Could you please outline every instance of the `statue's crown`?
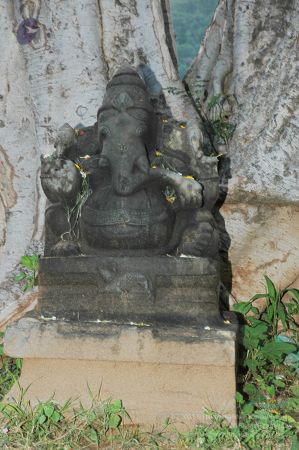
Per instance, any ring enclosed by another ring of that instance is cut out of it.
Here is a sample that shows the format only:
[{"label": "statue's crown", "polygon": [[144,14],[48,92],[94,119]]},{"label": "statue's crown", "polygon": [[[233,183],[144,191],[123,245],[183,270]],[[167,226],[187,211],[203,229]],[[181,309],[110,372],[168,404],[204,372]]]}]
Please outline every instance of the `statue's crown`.
[{"label": "statue's crown", "polygon": [[124,64],[118,69],[111,80],[108,84],[107,86],[107,90],[112,87],[118,86],[122,86],[131,85],[139,87],[146,91],[146,87],[143,81],[136,70],[128,64]]}]

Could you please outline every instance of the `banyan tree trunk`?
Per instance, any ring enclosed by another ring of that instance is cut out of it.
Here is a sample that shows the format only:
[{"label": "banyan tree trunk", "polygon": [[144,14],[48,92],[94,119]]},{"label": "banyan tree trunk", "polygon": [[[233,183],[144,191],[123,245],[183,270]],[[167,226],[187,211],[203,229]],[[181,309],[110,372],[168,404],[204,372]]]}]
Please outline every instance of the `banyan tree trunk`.
[{"label": "banyan tree trunk", "polygon": [[[237,125],[229,143],[211,143],[215,151],[224,153],[222,168],[224,185],[228,177],[228,158],[231,164],[227,198],[220,212],[225,217],[226,225],[220,224],[223,229],[222,252],[231,262],[233,274],[233,297],[249,296],[257,288],[264,272],[281,284],[291,284],[296,278],[295,265],[296,205],[295,176],[295,64],[294,60],[296,11],[299,2],[294,0],[234,0],[221,1],[198,55],[186,78],[188,94],[178,76],[175,44],[171,21],[169,0],[7,0],[0,3],[0,21],[2,33],[0,44],[0,273],[0,322],[5,320],[24,303],[25,298],[14,280],[20,255],[42,252],[45,199],[39,180],[40,154],[52,152],[55,133],[63,123],[89,125],[95,122],[97,109],[101,103],[105,87],[117,67],[125,61],[135,66],[142,64],[149,67],[165,96],[167,104],[175,121],[187,123],[188,146],[195,155],[204,151],[203,140],[210,111],[207,105],[219,93],[229,94],[226,108],[229,121]],[[20,35],[20,25],[27,19],[34,19],[38,29],[30,42]],[[224,281],[230,290],[229,262],[224,263]],[[199,80],[204,80],[205,88],[201,95],[196,92]],[[203,108],[201,113],[195,105],[200,102]],[[195,102],[189,98],[190,93],[196,97]]]},{"label": "banyan tree trunk", "polygon": [[[232,294],[235,299],[245,299],[262,290],[263,274],[268,275],[279,287],[298,286],[299,211],[298,166],[299,135],[298,130],[298,79],[298,30],[299,0],[221,0],[197,56],[187,74],[185,81],[193,95],[201,105],[203,115],[211,122],[219,117],[219,108],[222,108],[222,119],[233,125],[235,130],[226,145],[221,144],[218,149],[225,154],[221,159],[223,190],[228,192],[221,210],[229,238],[222,242],[223,252],[228,249],[232,272]],[[230,273],[223,273],[223,280],[229,289]],[[210,107],[217,99],[217,94],[225,103]]]}]

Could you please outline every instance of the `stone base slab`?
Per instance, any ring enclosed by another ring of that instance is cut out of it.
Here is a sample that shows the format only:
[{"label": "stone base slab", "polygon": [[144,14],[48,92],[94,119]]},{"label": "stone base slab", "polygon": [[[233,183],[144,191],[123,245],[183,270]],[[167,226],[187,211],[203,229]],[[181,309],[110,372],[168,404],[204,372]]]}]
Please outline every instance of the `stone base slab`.
[{"label": "stone base slab", "polygon": [[[88,387],[96,394],[100,388],[102,400],[109,398],[122,400],[134,423],[159,425],[168,417],[178,424],[190,428],[200,421],[208,421],[203,410],[211,409],[223,414],[232,423],[236,423],[235,392],[235,328],[231,325],[225,325],[221,328],[201,328],[167,327],[155,329],[147,326],[106,323],[77,323],[51,320],[47,321],[31,317],[25,317],[8,328],[5,339],[5,352],[11,356],[25,358],[20,381],[21,386],[25,388],[30,385],[26,397],[32,401],[49,399],[54,393],[57,401],[61,403],[70,398],[80,398],[84,405],[90,402]],[[10,392],[9,397],[17,396],[17,387]]]},{"label": "stone base slab", "polygon": [[[79,398],[86,406],[90,404],[90,395],[88,391],[88,385],[94,394],[100,390],[102,400],[109,398],[121,399],[133,422],[148,425],[162,425],[166,418],[170,418],[175,423],[190,429],[198,423],[209,420],[204,414],[205,408],[214,410],[222,414],[232,423],[236,423],[235,396],[235,371],[233,366],[213,366],[126,362],[47,359],[25,359],[20,380],[21,387],[31,386],[27,392],[26,397],[34,404],[38,400],[47,400],[54,394],[54,398],[61,404],[70,398]],[[16,386],[10,393],[8,398],[17,397],[18,391]]]},{"label": "stone base slab", "polygon": [[119,324],[111,322],[77,322],[57,320],[39,319],[31,313],[7,328],[4,343],[5,353],[12,357],[31,358],[76,359],[136,362],[163,363],[173,364],[230,365],[235,365],[235,330],[233,326],[225,325],[219,328],[203,327],[154,327],[143,324]]}]

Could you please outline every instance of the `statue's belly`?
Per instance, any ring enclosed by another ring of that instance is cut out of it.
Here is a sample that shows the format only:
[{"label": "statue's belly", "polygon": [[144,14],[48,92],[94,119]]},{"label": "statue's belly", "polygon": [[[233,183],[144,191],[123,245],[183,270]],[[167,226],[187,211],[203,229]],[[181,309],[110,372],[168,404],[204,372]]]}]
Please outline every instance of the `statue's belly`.
[{"label": "statue's belly", "polygon": [[107,193],[90,199],[82,211],[81,226],[83,237],[90,246],[106,249],[140,249],[157,248],[166,246],[172,234],[174,222],[174,214],[170,211],[163,194],[146,190],[142,190],[135,194],[127,197],[116,196],[112,193]]}]

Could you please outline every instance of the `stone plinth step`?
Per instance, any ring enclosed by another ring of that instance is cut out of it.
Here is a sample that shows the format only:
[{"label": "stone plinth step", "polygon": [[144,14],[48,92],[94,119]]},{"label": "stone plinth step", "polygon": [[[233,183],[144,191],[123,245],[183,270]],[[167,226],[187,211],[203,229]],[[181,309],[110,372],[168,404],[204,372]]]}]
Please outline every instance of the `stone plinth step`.
[{"label": "stone plinth step", "polygon": [[[69,398],[78,398],[87,405],[90,401],[87,385],[96,393],[101,388],[101,398],[121,399],[134,422],[142,424],[161,424],[166,418],[170,418],[176,423],[190,428],[197,423],[206,419],[204,413],[205,409],[212,409],[226,416],[232,423],[236,423],[235,390],[235,338],[236,330],[233,325],[224,325],[220,327],[160,327],[146,326],[141,324],[89,323],[55,320],[46,320],[28,315],[10,326],[7,330],[5,341],[5,350],[8,355],[16,357],[24,357],[24,362],[20,382],[23,387],[31,385],[26,395],[32,402],[49,398],[54,392],[56,401],[63,402]],[[13,388],[8,397],[17,396],[17,389]]]}]

